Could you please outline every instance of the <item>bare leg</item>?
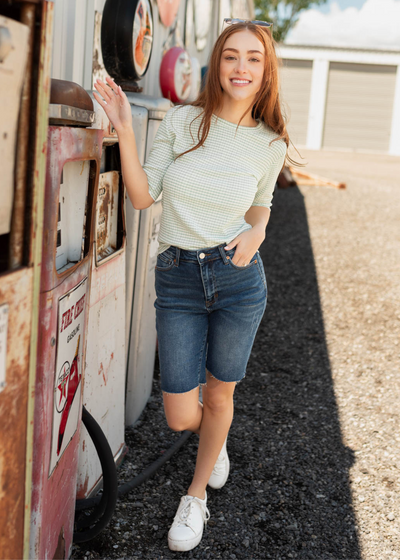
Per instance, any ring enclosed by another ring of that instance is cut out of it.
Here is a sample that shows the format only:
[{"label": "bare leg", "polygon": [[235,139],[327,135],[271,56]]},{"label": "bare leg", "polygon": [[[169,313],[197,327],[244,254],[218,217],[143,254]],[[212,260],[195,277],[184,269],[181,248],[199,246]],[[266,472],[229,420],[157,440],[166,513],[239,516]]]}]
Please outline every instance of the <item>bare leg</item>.
[{"label": "bare leg", "polygon": [[207,484],[230,427],[233,416],[233,394],[236,386],[236,382],[226,383],[218,381],[207,371],[207,385],[202,386],[203,400],[203,406],[199,401],[199,388],[182,394],[173,394],[163,393],[164,409],[169,427],[176,431],[189,430],[200,434],[199,445],[194,476],[187,494],[204,499]]},{"label": "bare leg", "polygon": [[200,428],[200,437],[194,476],[191,484],[188,490],[188,494],[194,496],[204,499],[207,484],[215,464],[231,425],[233,417],[233,395],[236,384],[235,382],[228,383],[220,382],[210,375],[207,370],[207,385],[202,387],[203,395],[203,415]]},{"label": "bare leg", "polygon": [[196,433],[200,433],[200,428],[203,412],[203,408],[202,404],[199,400],[199,386],[191,391],[184,393],[174,394],[163,392],[164,409],[167,421],[170,428],[175,431],[189,430]]}]

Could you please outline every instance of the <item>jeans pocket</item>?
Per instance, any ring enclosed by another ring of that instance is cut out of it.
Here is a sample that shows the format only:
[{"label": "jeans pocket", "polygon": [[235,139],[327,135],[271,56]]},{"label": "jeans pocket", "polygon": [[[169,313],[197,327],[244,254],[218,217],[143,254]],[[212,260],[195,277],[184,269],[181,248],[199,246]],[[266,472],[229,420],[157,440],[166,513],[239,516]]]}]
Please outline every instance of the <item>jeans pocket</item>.
[{"label": "jeans pocket", "polygon": [[168,248],[167,250],[157,255],[157,259],[155,267],[155,270],[162,271],[166,271],[171,270],[175,263],[175,260],[173,255]]},{"label": "jeans pocket", "polygon": [[235,248],[227,251],[227,255],[228,263],[234,268],[238,270],[246,270],[250,268],[254,265],[257,264],[258,252],[258,251],[254,254],[249,264],[248,264],[244,266],[239,266],[233,263],[232,260],[233,257],[236,249]]}]

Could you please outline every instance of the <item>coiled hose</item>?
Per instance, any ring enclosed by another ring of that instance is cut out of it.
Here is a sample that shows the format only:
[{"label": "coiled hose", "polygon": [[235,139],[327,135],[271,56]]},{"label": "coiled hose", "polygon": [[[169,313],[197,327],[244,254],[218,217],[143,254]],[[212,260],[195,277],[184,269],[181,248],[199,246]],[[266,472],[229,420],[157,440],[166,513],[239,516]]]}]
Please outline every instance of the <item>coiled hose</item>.
[{"label": "coiled hose", "polygon": [[[100,426],[87,410],[83,406],[82,421],[92,440],[100,460],[103,476],[103,489],[102,494],[91,498],[76,501],[75,527],[73,541],[77,544],[89,541],[94,538],[102,531],[112,518],[118,498],[128,493],[154,475],[157,470],[179,450],[193,433],[189,431],[184,431],[179,439],[155,461],[148,466],[137,476],[118,487],[116,466],[111,448]],[[96,508],[88,515],[80,512],[84,510]]]}]

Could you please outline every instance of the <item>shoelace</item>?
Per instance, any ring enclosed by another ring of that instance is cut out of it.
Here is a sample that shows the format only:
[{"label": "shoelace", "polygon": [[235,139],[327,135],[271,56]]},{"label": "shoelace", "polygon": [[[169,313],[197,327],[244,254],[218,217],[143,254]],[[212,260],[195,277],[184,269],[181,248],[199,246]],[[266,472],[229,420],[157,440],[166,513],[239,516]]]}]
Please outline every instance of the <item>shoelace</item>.
[{"label": "shoelace", "polygon": [[197,502],[200,506],[203,515],[203,519],[206,525],[210,517],[209,509],[196,497],[191,497],[186,500],[186,504],[180,511],[175,522],[179,524],[180,521],[184,525],[190,526],[188,523],[188,517],[190,513],[193,502]]}]

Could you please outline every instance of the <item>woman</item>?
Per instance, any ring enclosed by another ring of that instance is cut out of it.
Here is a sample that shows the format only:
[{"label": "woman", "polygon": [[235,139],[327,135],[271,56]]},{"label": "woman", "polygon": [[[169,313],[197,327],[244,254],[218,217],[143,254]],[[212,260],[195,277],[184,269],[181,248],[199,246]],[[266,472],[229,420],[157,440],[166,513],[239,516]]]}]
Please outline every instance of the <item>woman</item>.
[{"label": "woman", "polygon": [[[267,289],[264,271],[258,248],[264,239],[276,179],[284,164],[289,140],[280,108],[278,66],[273,38],[268,27],[248,22],[240,22],[227,27],[218,38],[211,54],[205,89],[191,105],[173,107],[167,113],[159,128],[146,164],[140,166],[131,121],[131,110],[125,94],[110,78],[107,85],[97,80],[95,98],[104,109],[118,133],[124,182],[133,206],[137,209],[149,208],[163,190],[163,204],[156,269],[156,322],[158,338],[161,382],[165,412],[169,427],[176,431],[190,430],[200,435],[195,472],[186,495],[182,497],[167,538],[171,550],[188,551],[201,541],[204,525],[209,517],[206,487],[221,488],[227,480],[229,469],[226,441],[233,416],[233,395],[236,385],[244,376],[254,339],[266,306]],[[202,387],[203,404],[199,402],[199,383]]]}]

